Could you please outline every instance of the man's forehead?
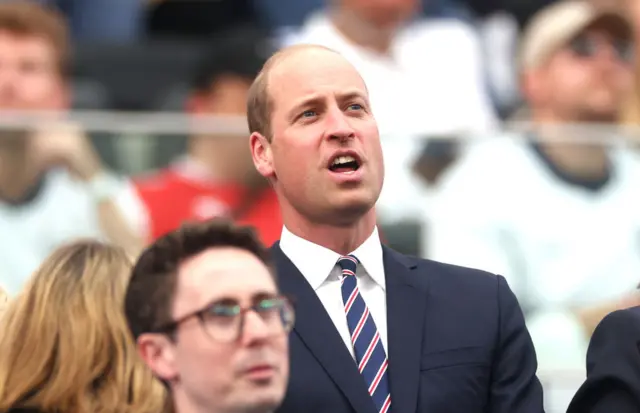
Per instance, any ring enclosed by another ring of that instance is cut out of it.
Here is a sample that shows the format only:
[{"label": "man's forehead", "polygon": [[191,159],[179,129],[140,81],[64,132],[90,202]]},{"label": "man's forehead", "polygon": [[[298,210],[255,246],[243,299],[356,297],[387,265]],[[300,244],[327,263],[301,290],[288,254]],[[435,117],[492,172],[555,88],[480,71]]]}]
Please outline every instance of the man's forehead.
[{"label": "man's forehead", "polygon": [[269,80],[269,87],[272,97],[281,93],[285,93],[292,99],[295,94],[295,100],[313,96],[324,91],[333,94],[359,94],[366,98],[368,97],[368,91],[364,81],[359,73],[349,62],[336,52],[322,49],[307,49],[283,58],[271,72]]},{"label": "man's forehead", "polygon": [[203,300],[212,289],[218,291],[222,288],[234,287],[228,283],[235,284],[241,282],[245,277],[269,271],[265,264],[251,252],[237,248],[228,247],[208,249],[184,261],[178,269],[177,300],[188,303]]},{"label": "man's forehead", "polygon": [[293,77],[304,77],[321,73],[335,73],[339,72],[345,76],[361,77],[357,71],[343,56],[336,52],[323,48],[309,46],[309,47],[285,53],[281,59],[275,64],[270,72],[270,81],[278,82],[283,81],[285,82]]},{"label": "man's forehead", "polygon": [[179,271],[185,276],[180,278],[187,283],[207,282],[210,274],[223,273],[245,269],[253,269],[260,268],[264,265],[259,258],[249,251],[240,248],[232,247],[213,247],[205,250],[198,254],[191,257],[183,262],[180,266]]}]

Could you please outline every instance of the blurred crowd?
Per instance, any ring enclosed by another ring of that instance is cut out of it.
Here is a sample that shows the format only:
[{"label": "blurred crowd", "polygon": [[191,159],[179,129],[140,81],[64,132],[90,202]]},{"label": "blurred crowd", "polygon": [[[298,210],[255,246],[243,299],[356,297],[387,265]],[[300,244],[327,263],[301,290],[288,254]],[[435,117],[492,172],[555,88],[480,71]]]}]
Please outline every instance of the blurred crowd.
[{"label": "blurred crowd", "polygon": [[[267,246],[279,239],[282,228],[278,202],[268,182],[255,171],[248,148],[245,116],[250,85],[267,58],[281,46],[305,43],[320,44],[340,52],[359,70],[367,84],[384,146],[386,181],[377,208],[383,241],[406,253],[504,275],[523,308],[536,349],[541,373],[570,372],[566,394],[571,396],[583,378],[586,346],[596,324],[611,311],[640,304],[640,159],[640,89],[637,53],[640,49],[640,2],[631,0],[423,0],[1,0],[0,5],[0,223],[0,288],[7,300],[23,301],[13,311],[67,313],[56,306],[72,305],[77,297],[48,295],[33,284],[27,295],[20,294],[43,261],[58,247],[81,238],[109,241],[135,256],[149,242],[187,222],[222,217],[253,226]],[[150,120],[138,133],[121,133],[117,115],[121,111],[156,112],[157,119],[180,113],[179,133],[164,132]],[[105,290],[116,293],[96,275],[83,291],[107,310],[123,298],[102,296]],[[0,411],[12,406],[3,403],[5,375],[0,342]],[[549,399],[551,413],[566,407],[565,392]],[[64,277],[56,268],[40,268],[34,277],[47,278]],[[100,112],[110,123],[105,127],[87,113]],[[114,277],[127,272],[96,263]],[[197,120],[215,119],[207,127],[195,128]],[[15,328],[27,313],[2,328]],[[38,341],[21,333],[20,342]],[[65,330],[63,323],[47,328]]]}]

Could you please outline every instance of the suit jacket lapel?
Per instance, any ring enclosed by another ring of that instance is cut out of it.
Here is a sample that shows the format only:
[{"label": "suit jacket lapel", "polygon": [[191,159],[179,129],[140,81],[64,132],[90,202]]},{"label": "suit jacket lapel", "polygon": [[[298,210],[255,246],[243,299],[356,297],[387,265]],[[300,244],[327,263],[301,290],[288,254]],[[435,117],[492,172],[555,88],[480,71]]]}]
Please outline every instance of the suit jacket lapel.
[{"label": "suit jacket lapel", "polygon": [[398,253],[384,246],[383,248],[387,295],[387,312],[389,376],[392,400],[392,411],[403,413],[416,412],[418,395],[420,368],[420,362],[428,285],[426,280],[421,280],[419,284],[415,278],[419,275],[410,272],[417,267],[417,260]]},{"label": "suit jacket lapel", "polygon": [[362,377],[358,371],[354,361],[321,302],[302,274],[281,250],[277,242],[270,250],[277,266],[280,288],[283,293],[291,296],[295,299],[296,321],[293,333],[297,334],[337,386],[349,401],[354,410],[359,413],[375,413],[375,408]]}]

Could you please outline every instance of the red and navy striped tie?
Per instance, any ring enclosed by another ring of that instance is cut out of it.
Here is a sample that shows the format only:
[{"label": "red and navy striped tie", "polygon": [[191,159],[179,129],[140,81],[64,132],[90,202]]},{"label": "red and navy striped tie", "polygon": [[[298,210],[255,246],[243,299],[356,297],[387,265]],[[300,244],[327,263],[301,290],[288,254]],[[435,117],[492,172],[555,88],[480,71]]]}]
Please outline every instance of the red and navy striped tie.
[{"label": "red and navy striped tie", "polygon": [[341,267],[343,276],[341,288],[343,301],[352,343],[354,349],[359,370],[364,379],[370,394],[379,413],[386,413],[390,411],[391,401],[388,379],[388,360],[377,328],[367,306],[359,291],[355,274],[359,261],[354,255],[340,257],[337,264]]}]

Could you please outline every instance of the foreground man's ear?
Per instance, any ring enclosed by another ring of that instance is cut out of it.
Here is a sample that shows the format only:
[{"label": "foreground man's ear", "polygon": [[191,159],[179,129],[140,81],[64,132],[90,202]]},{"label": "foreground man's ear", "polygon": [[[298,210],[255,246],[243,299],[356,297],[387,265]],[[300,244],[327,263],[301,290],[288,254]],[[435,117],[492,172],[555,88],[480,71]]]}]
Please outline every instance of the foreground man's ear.
[{"label": "foreground man's ear", "polygon": [[266,178],[270,178],[276,175],[273,164],[271,145],[267,138],[263,135],[257,132],[253,132],[250,137],[250,147],[254,165],[259,173]]}]

